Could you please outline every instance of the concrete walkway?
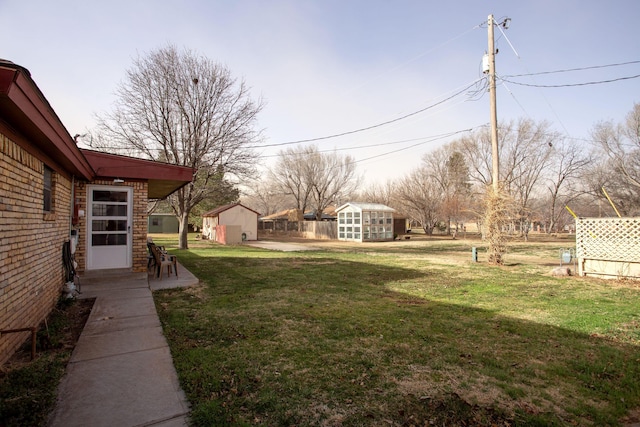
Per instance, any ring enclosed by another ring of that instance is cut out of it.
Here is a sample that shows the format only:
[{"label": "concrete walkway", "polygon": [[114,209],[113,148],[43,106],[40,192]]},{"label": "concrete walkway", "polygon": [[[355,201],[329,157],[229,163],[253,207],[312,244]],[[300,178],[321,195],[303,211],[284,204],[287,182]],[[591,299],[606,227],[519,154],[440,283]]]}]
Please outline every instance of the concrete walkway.
[{"label": "concrete walkway", "polygon": [[167,342],[163,334],[152,296],[152,290],[164,288],[195,285],[199,280],[178,264],[179,279],[173,276],[160,279],[139,273],[101,277],[81,277],[81,298],[96,298],[93,308],[73,353],[58,391],[56,406],[49,420],[49,427],[93,426],[155,426],[170,427],[187,425],[189,409],[185,396],[180,387]]}]

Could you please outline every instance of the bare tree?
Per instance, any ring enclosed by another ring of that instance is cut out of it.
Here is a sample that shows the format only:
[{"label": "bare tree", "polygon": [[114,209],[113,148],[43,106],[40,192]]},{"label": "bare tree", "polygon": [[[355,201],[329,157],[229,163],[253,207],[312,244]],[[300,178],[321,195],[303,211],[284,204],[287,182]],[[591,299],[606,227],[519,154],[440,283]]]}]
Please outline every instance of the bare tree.
[{"label": "bare tree", "polygon": [[383,204],[389,206],[394,206],[396,197],[397,186],[394,180],[388,180],[381,184],[372,184],[359,193],[356,198],[364,202]]},{"label": "bare tree", "polygon": [[[470,180],[480,188],[484,189],[491,184],[492,177],[491,140],[490,130],[487,128],[481,128],[451,143],[451,150],[463,154],[468,170]],[[504,140],[499,140],[499,147],[504,147]],[[498,135],[502,137],[502,132]]]},{"label": "bare tree", "polygon": [[[519,229],[526,236],[531,218],[531,204],[532,198],[538,190],[543,170],[547,167],[551,153],[551,148],[559,136],[556,132],[551,132],[549,122],[535,122],[529,119],[522,119],[517,122],[509,122],[500,126],[499,139],[500,172],[501,190],[506,192],[506,200],[516,204],[510,211],[517,212]],[[490,139],[487,129],[483,129],[455,142],[454,146],[465,158],[466,163],[469,167],[469,175],[480,188],[487,188],[491,183],[491,150]]]},{"label": "bare tree", "polygon": [[423,165],[434,180],[438,183],[442,197],[441,210],[441,217],[446,220],[448,234],[451,234],[451,224],[454,223],[454,234],[458,229],[458,225],[462,218],[466,205],[471,194],[471,186],[469,182],[469,169],[466,163],[465,157],[459,151],[455,151],[454,144],[448,144],[423,156]]},{"label": "bare tree", "polygon": [[351,156],[342,156],[335,153],[321,153],[317,149],[308,157],[307,166],[308,176],[312,184],[313,206],[316,216],[316,220],[321,221],[323,212],[326,208],[333,203],[340,200],[342,196],[353,193],[358,185],[359,179],[356,174],[356,168],[354,160]]},{"label": "bare tree", "polygon": [[320,220],[325,209],[330,205],[340,200],[344,195],[351,194],[357,186],[359,179],[356,175],[355,163],[350,156],[341,156],[336,153],[321,153],[315,145],[306,147],[290,148],[281,152],[278,160],[272,172],[272,176],[282,194],[292,197],[296,203],[296,208],[304,212],[308,208],[313,208],[317,219]]},{"label": "bare tree", "polygon": [[542,208],[543,215],[546,219],[546,233],[558,232],[558,225],[563,226],[561,218],[568,218],[568,213],[564,207],[580,196],[582,192],[578,185],[577,181],[587,166],[592,164],[592,156],[574,142],[558,139],[554,145],[549,164],[546,173],[546,181],[547,197],[544,201]]},{"label": "bare tree", "polygon": [[312,153],[312,147],[291,147],[287,149],[280,151],[278,159],[274,167],[269,171],[270,181],[273,183],[276,193],[291,198],[295,204],[295,208],[303,213],[311,203],[312,187],[307,175],[306,165],[308,158]]},{"label": "bare tree", "polygon": [[614,216],[617,215],[604,193],[603,189],[605,189],[619,213],[622,215],[629,216],[640,214],[640,192],[637,187],[629,184],[627,180],[623,179],[623,175],[617,167],[615,160],[606,157],[601,159],[581,175],[581,179],[585,188],[585,192],[589,195],[592,206],[582,206],[578,213],[580,215]]},{"label": "bare tree", "polygon": [[615,124],[611,121],[598,123],[592,132],[593,139],[598,143],[605,153],[612,161],[617,173],[631,185],[640,188],[640,104],[636,103],[633,108],[628,114],[624,123],[620,124]]},{"label": "bare tree", "polygon": [[441,220],[442,191],[439,184],[423,165],[413,171],[399,182],[397,189],[398,203],[404,213],[406,213],[411,219],[420,223],[426,234],[432,235],[434,229]]},{"label": "bare tree", "polygon": [[532,209],[531,202],[536,191],[541,195],[541,175],[549,163],[553,145],[559,138],[559,134],[550,130],[550,125],[546,122],[536,123],[528,119],[519,120],[516,130],[507,133],[506,141],[514,141],[505,148],[508,153],[508,161],[505,165],[504,186],[516,204],[515,209],[518,214],[518,223],[519,232],[527,239],[530,226]]},{"label": "bare tree", "polygon": [[118,100],[114,110],[98,120],[101,136],[95,139],[99,148],[128,153],[151,159],[194,168],[193,182],[174,193],[169,199],[172,210],[180,221],[179,248],[187,248],[188,217],[195,206],[225,187],[227,177],[243,178],[253,173],[256,156],[250,147],[260,140],[260,133],[254,127],[263,102],[251,100],[246,84],[233,78],[226,67],[188,50],[180,52],[173,45],[150,52],[146,57],[138,57],[117,90]]},{"label": "bare tree", "polygon": [[289,198],[286,197],[277,191],[276,186],[267,178],[247,185],[246,189],[242,198],[242,202],[253,209],[259,212],[264,216],[270,215],[290,207],[288,203]]},{"label": "bare tree", "polygon": [[591,176],[589,180],[591,184],[591,191],[594,197],[603,199],[603,188],[605,188],[620,212],[626,215],[633,214],[640,211],[640,104],[636,103],[633,108],[627,115],[626,120],[622,123],[616,124],[610,121],[598,123],[592,131],[592,137],[607,160],[602,162],[608,166],[608,173]]}]

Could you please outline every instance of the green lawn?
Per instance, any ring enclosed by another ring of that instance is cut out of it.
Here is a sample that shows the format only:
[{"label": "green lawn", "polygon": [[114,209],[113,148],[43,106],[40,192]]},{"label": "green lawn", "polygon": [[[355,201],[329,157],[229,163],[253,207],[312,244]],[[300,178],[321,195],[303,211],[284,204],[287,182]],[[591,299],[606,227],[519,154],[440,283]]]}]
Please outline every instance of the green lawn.
[{"label": "green lawn", "polygon": [[[281,253],[246,247],[223,247],[202,241],[186,252],[170,248],[177,242],[160,240],[203,282],[201,287],[156,292],[154,296],[182,385],[192,405],[193,425],[336,426],[431,425],[617,425],[640,406],[640,288],[637,283],[550,277],[542,267],[521,261],[499,268],[469,261],[468,242],[426,242],[410,246],[327,248],[313,252]],[[524,261],[537,253],[551,259],[558,250],[551,245],[519,244],[510,250],[514,260],[521,251]]]}]

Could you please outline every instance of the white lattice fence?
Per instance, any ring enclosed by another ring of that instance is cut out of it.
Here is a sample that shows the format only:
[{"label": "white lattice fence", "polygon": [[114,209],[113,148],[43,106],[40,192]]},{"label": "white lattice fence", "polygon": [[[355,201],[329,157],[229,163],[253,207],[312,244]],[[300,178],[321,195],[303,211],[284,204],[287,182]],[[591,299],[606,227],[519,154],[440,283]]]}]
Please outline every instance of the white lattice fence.
[{"label": "white lattice fence", "polygon": [[581,218],[576,220],[576,257],[578,258],[580,275],[596,275],[608,277],[640,277],[640,217],[631,217],[627,218]]}]

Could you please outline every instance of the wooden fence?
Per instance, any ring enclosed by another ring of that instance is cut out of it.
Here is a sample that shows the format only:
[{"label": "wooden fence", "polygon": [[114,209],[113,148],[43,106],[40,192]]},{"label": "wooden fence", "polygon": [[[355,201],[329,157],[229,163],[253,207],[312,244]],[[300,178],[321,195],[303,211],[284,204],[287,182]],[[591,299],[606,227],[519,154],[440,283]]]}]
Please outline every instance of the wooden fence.
[{"label": "wooden fence", "polygon": [[337,239],[337,223],[334,221],[303,221],[302,224],[302,233],[303,237],[311,239]]}]

